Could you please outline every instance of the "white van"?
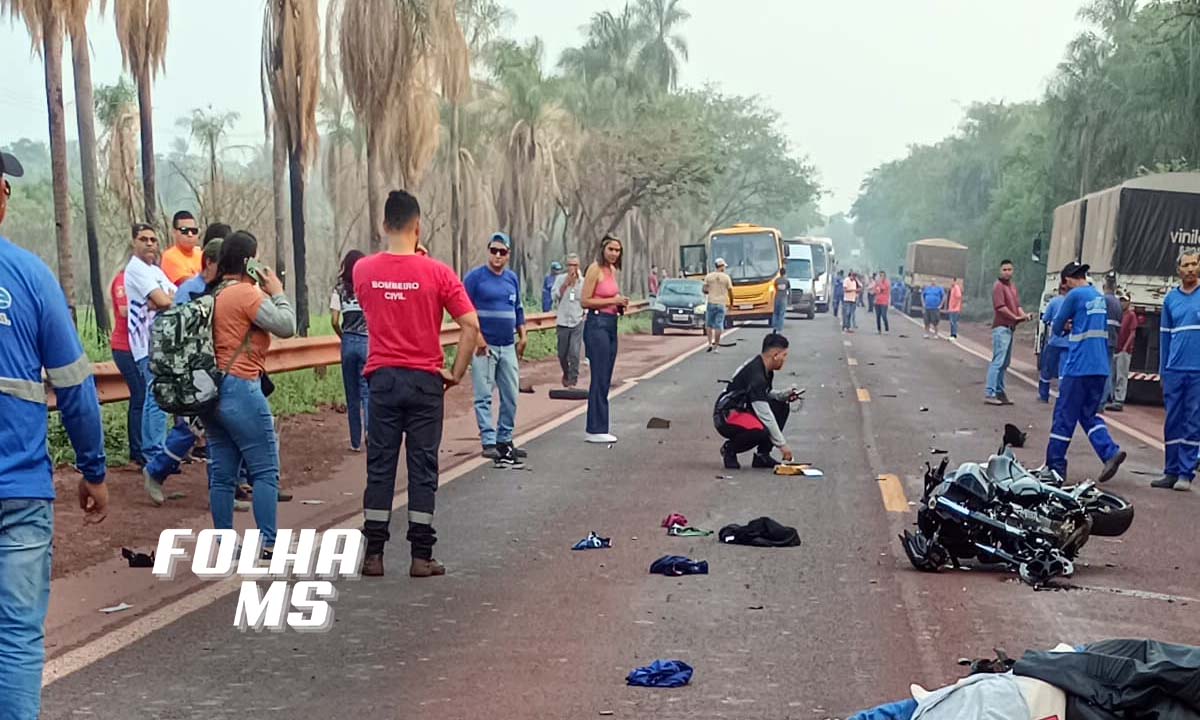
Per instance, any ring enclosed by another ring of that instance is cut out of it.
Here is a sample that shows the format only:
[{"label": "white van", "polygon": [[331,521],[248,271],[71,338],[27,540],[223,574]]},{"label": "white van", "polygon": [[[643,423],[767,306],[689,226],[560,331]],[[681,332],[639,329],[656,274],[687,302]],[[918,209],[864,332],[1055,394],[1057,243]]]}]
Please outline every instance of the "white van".
[{"label": "white van", "polygon": [[785,265],[790,288],[788,306],[792,311],[803,313],[807,319],[813,319],[816,308],[816,303],[813,284],[813,258],[811,245],[790,242],[785,245]]}]

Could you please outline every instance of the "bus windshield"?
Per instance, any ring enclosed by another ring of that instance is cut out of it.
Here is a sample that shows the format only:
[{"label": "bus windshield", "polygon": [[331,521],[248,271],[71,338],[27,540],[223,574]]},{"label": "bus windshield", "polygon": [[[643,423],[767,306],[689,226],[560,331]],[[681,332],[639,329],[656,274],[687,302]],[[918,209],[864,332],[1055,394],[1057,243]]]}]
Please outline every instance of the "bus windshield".
[{"label": "bus windshield", "polygon": [[759,232],[724,235],[713,235],[711,239],[711,251],[713,259],[722,258],[727,262],[727,272],[734,282],[764,281],[774,277],[780,268],[780,253],[778,241],[772,233]]},{"label": "bus windshield", "polygon": [[810,245],[812,256],[812,270],[818,277],[827,272],[827,263],[826,248],[822,245],[815,244]]}]

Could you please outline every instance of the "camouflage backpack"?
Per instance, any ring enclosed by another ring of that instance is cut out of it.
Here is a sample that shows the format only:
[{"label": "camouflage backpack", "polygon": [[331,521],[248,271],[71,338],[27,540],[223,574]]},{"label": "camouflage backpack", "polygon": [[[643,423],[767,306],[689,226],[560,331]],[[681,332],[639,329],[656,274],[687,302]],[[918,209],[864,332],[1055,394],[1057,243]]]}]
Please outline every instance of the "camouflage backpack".
[{"label": "camouflage backpack", "polygon": [[[158,314],[153,323],[149,356],[149,368],[154,378],[152,390],[155,401],[164,412],[184,416],[199,416],[215,409],[219,394],[219,387],[229,367],[222,369],[217,366],[212,328],[215,306],[215,296],[206,294],[192,301],[172,307]],[[230,366],[248,345],[249,334],[231,360]]]}]

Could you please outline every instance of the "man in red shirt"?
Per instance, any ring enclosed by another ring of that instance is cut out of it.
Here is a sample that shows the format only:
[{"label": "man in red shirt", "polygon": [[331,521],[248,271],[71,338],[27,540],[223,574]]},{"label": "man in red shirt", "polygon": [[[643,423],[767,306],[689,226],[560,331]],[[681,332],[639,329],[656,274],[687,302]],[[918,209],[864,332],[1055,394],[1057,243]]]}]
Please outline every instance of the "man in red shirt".
[{"label": "man in red shirt", "polygon": [[1032,318],[1021,307],[1018,292],[1012,281],[1014,269],[1012,261],[1006,259],[1001,262],[999,276],[993,288],[993,298],[994,316],[992,325],[993,347],[993,357],[988,368],[985,403],[992,405],[1012,405],[1006,394],[1005,375],[1011,361],[1013,334],[1017,325]]},{"label": "man in red shirt", "polygon": [[1118,412],[1123,411],[1123,404],[1126,397],[1128,385],[1128,378],[1132,356],[1135,344],[1138,321],[1136,313],[1131,309],[1131,298],[1127,290],[1119,290],[1118,295],[1122,311],[1122,315],[1113,366],[1113,402],[1105,407],[1105,411],[1111,411]]},{"label": "man in red shirt", "polygon": [[[367,360],[364,371],[369,387],[367,483],[364,499],[364,534],[367,542],[362,574],[368,576],[383,576],[383,549],[390,536],[389,529],[401,441],[405,442],[408,482],[408,533],[412,557],[410,577],[444,576],[446,569],[431,556],[437,535],[432,525],[438,479],[438,456],[442,432],[445,389],[459,383],[470,365],[481,332],[478,317],[460,280],[448,266],[419,253],[420,209],[417,199],[403,190],[391,192],[385,204],[383,229],[389,249],[358,261],[353,274],[355,293],[370,328]],[[440,334],[444,311],[462,328],[453,369],[446,369]]]}]

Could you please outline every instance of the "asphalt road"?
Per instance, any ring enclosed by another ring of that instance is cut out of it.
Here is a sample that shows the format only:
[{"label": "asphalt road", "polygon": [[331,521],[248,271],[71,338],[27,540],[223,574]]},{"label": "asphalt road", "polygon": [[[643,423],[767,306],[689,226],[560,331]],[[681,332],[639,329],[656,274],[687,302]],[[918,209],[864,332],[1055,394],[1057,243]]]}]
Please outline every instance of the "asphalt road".
[{"label": "asphalt road", "polygon": [[[1161,461],[1159,451],[1118,435],[1131,460],[1110,488],[1134,500],[1138,516],[1125,538],[1092,540],[1069,590],[1037,593],[1003,573],[979,570],[924,574],[911,570],[896,537],[914,515],[903,499],[888,512],[877,476],[897,474],[909,501],[919,498],[920,473],[932,447],[948,450],[954,462],[983,459],[996,448],[1005,421],[1027,426],[1031,442],[1021,457],[1039,465],[1049,424],[1049,408],[1036,403],[1032,388],[1010,382],[1011,408],[982,405],[983,363],[944,341],[920,339],[920,329],[895,316],[891,335],[841,334],[828,316],[788,322],[792,358],[776,381],[807,387],[807,402],[785,429],[799,457],[825,470],[823,480],[722,469],[710,414],[718,383],[757,350],[763,329],[742,329],[719,355],[698,354],[621,395],[613,401],[614,430],[622,439],[615,447],[583,445],[581,417],[530,442],[527,471],[475,470],[439,492],[437,555],[450,569],[444,578],[412,580],[405,573],[407,548],[396,542],[387,557],[388,577],[341,582],[334,627],[326,634],[240,632],[232,627],[235,598],[228,596],[45,688],[45,718],[319,718],[342,717],[465,718],[843,718],[858,709],[906,695],[912,681],[934,688],[959,676],[956,658],[1121,636],[1143,636],[1200,644],[1194,520],[1200,497],[1146,488]],[[798,529],[804,545],[786,550],[723,546],[711,538],[667,538],[659,521],[673,511],[708,529],[767,515]],[[627,688],[625,674],[659,657],[685,660],[697,670],[691,686],[667,691]],[[671,579],[647,574],[651,561],[667,553],[710,561],[710,575]],[[1081,476],[1100,468],[1082,435],[1073,443],[1072,472]],[[613,549],[573,553],[569,547],[592,530],[613,538]],[[644,429],[652,415],[672,420],[667,430]]]}]

